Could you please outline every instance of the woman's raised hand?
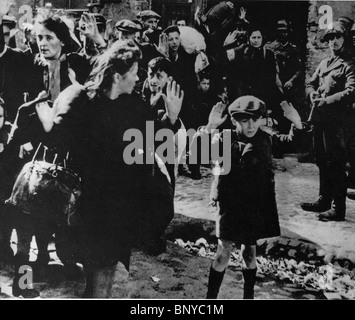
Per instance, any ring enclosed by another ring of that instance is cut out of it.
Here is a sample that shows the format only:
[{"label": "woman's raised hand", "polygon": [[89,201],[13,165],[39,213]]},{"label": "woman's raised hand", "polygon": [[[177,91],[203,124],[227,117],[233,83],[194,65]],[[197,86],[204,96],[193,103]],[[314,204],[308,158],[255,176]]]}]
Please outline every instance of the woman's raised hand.
[{"label": "woman's raised hand", "polygon": [[84,12],[81,17],[79,21],[79,26],[78,30],[86,37],[90,39],[94,39],[99,36],[99,33],[97,25],[95,16],[92,14]]},{"label": "woman's raised hand", "polygon": [[96,26],[96,21],[95,16],[84,12],[81,17],[79,21],[79,26],[78,30],[84,35],[88,38],[93,38],[98,31],[97,24]]},{"label": "woman's raised hand", "polygon": [[230,32],[225,39],[223,46],[226,46],[235,42],[237,37],[238,32],[239,31],[235,30],[231,32]]},{"label": "woman's raised hand", "polygon": [[79,26],[78,30],[87,38],[91,39],[96,45],[98,45],[103,48],[107,46],[106,42],[102,36],[99,32],[96,21],[95,15],[93,14],[88,13],[84,12],[81,17],[79,21]]},{"label": "woman's raised hand", "polygon": [[246,18],[246,14],[247,12],[245,8],[243,7],[241,7],[239,11],[239,19],[246,21],[247,21]]}]

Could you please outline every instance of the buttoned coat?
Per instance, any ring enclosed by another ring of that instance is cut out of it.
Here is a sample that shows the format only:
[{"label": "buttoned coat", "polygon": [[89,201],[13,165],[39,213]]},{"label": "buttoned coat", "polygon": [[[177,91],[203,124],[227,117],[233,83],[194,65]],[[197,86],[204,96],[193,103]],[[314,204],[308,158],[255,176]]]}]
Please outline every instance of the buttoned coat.
[{"label": "buttoned coat", "polygon": [[354,125],[355,115],[355,111],[352,106],[355,96],[355,75],[350,60],[343,57],[336,56],[325,59],[320,63],[313,75],[309,80],[306,87],[307,94],[309,95],[313,92],[317,93],[319,97],[325,98],[326,104],[320,107],[314,109],[312,120],[314,125],[313,139],[316,158],[318,165],[324,165],[328,166],[338,162],[338,167],[344,167],[347,155],[347,146],[349,142],[349,131]]}]

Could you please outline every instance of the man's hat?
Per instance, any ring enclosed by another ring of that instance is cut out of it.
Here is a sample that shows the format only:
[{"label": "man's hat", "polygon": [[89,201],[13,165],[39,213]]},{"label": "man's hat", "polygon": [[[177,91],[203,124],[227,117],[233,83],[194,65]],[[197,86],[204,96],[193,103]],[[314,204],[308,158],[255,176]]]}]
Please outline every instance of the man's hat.
[{"label": "man's hat", "polygon": [[87,5],[88,9],[89,8],[96,6],[102,8],[105,6],[102,4],[97,0],[92,0],[92,2],[88,4]]},{"label": "man's hat", "polygon": [[115,28],[120,31],[132,33],[135,33],[141,30],[140,29],[133,21],[127,19],[124,19],[120,20],[116,23]]},{"label": "man's hat", "polygon": [[151,10],[144,10],[139,13],[139,17],[143,19],[144,20],[154,17],[158,19],[162,18],[161,17],[160,15],[155,12]]},{"label": "man's hat", "polygon": [[11,29],[15,28],[16,26],[17,21],[15,17],[6,15],[4,15],[3,20],[3,25],[6,25]]},{"label": "man's hat", "polygon": [[230,116],[239,115],[247,115],[258,118],[263,116],[266,115],[266,107],[264,102],[258,98],[254,96],[246,95],[247,96],[242,96],[238,98],[228,107],[228,111],[230,115]]},{"label": "man's hat", "polygon": [[322,41],[325,42],[329,41],[329,39],[330,35],[339,34],[344,36],[347,34],[348,30],[344,22],[340,21],[337,21],[330,23],[325,31],[323,38],[322,36]]}]

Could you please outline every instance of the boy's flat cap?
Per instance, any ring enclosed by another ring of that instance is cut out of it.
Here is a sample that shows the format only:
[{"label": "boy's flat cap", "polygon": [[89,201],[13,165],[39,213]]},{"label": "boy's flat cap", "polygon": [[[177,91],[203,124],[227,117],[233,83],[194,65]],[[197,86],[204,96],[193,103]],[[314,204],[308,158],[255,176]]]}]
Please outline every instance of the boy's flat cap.
[{"label": "boy's flat cap", "polygon": [[155,12],[151,10],[143,10],[145,11],[141,11],[138,16],[144,20],[149,18],[154,17],[158,19],[162,18],[161,17],[160,15]]},{"label": "boy's flat cap", "polygon": [[116,23],[115,27],[117,30],[131,33],[135,33],[138,31],[140,31],[139,27],[132,21],[127,19],[124,19],[120,20]]},{"label": "boy's flat cap", "polygon": [[246,95],[247,96],[242,96],[238,98],[228,107],[228,111],[231,117],[232,116],[237,114],[244,115],[249,115],[255,117],[261,117],[265,115],[266,113],[266,107],[264,102],[258,98],[254,96]]}]

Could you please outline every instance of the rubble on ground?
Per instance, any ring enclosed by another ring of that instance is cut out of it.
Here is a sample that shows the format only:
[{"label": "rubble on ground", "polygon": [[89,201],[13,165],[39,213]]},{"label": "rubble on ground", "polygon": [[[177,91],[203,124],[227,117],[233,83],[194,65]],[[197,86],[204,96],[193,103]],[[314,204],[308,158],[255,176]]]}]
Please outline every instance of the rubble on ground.
[{"label": "rubble on ground", "polygon": [[[321,265],[282,257],[258,256],[257,261],[258,274],[271,276],[282,281],[290,282],[306,291],[313,291],[321,292],[329,300],[340,299],[355,300],[355,269],[349,270],[346,265],[342,267],[338,262]],[[196,242],[188,241],[185,242],[181,239],[176,239],[175,244],[187,250],[191,253],[196,255],[213,259],[216,253],[217,245],[208,243],[204,238],[200,238]],[[239,249],[233,248],[229,265],[241,269],[243,266],[243,259]]]}]

